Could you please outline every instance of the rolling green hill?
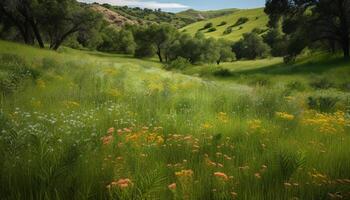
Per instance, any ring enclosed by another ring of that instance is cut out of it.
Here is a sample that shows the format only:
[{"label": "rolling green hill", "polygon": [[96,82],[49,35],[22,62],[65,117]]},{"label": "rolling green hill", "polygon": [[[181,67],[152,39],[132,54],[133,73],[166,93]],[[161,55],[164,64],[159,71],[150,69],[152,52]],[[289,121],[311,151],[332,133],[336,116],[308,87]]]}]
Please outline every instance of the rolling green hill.
[{"label": "rolling green hill", "polygon": [[177,13],[176,12],[176,16],[180,17],[185,18],[191,19],[196,21],[201,20],[209,19],[222,16],[231,14],[239,10],[235,8],[230,8],[232,9],[213,10],[205,11],[200,11],[192,9],[188,9],[188,10]]},{"label": "rolling green hill", "polygon": [[[254,9],[239,10],[231,14],[225,15],[223,16],[201,21],[196,23],[191,24],[181,29],[179,29],[190,34],[194,34],[198,31],[202,31],[206,36],[218,38],[224,38],[229,40],[236,41],[240,39],[244,33],[250,32],[255,29],[260,29],[261,32],[267,29],[266,25],[268,21],[268,16],[264,13],[263,8],[257,8]],[[217,29],[215,31],[209,32],[209,29],[203,29],[204,26],[209,23],[213,23],[213,28]],[[236,25],[236,24],[240,18],[248,18],[248,21],[240,25]],[[232,32],[227,34],[223,33],[230,27],[232,28]]]}]

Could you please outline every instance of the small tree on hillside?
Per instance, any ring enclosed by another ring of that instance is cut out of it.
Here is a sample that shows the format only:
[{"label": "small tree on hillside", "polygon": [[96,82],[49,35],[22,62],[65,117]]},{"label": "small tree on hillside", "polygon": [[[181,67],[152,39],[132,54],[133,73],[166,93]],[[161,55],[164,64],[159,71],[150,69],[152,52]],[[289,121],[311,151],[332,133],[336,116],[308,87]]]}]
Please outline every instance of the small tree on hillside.
[{"label": "small tree on hillside", "polygon": [[236,55],[235,54],[232,50],[231,46],[231,42],[227,41],[223,39],[220,39],[216,42],[218,43],[218,47],[219,55],[220,55],[217,61],[215,62],[219,65],[222,62],[227,62],[232,61],[236,59]]},{"label": "small tree on hillside", "polygon": [[265,43],[263,41],[262,37],[257,34],[258,33],[245,33],[240,41],[236,42],[233,46],[233,50],[235,53],[238,59],[244,58],[251,59],[255,59],[259,57],[264,57],[268,56],[270,50],[269,46]]}]

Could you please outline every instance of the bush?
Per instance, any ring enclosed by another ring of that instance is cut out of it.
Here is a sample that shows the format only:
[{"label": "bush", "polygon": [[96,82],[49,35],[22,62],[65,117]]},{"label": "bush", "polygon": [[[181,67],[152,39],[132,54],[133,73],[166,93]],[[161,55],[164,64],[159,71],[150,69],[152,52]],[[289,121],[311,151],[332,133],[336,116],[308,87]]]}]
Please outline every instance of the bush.
[{"label": "bush", "polygon": [[298,81],[295,81],[288,83],[286,86],[288,90],[295,91],[304,91],[305,89],[305,85],[302,83]]},{"label": "bush", "polygon": [[227,27],[223,33],[225,35],[232,33],[233,29],[232,27]]},{"label": "bush", "polygon": [[165,65],[165,67],[167,70],[176,69],[183,69],[191,65],[190,61],[182,57],[178,57],[178,58]]},{"label": "bush", "polygon": [[228,22],[224,21],[222,22],[217,26],[223,26],[227,24],[227,23]]},{"label": "bush", "polygon": [[218,30],[214,27],[213,27],[209,29],[208,28],[208,32],[214,32]]},{"label": "bush", "polygon": [[255,28],[251,31],[258,34],[259,34],[259,35],[267,31],[266,30],[266,29]]},{"label": "bush", "polygon": [[243,24],[244,24],[249,21],[249,18],[245,17],[242,17],[238,19],[234,25],[235,26],[239,26]]},{"label": "bush", "polygon": [[221,68],[219,69],[213,73],[214,76],[225,77],[233,76],[232,75],[232,74],[230,70],[225,68]]},{"label": "bush", "polygon": [[308,98],[308,104],[309,108],[323,112],[334,112],[336,109],[336,105],[339,100],[339,98],[338,97],[330,96],[319,96],[313,97],[315,96],[311,96],[309,97]]},{"label": "bush", "polygon": [[34,69],[29,67],[29,64],[21,57],[15,55],[7,54],[3,54],[5,55],[0,55],[0,63],[2,63],[2,70],[0,76],[0,90],[4,95],[10,93],[14,91],[19,87],[20,83],[27,79],[36,80],[40,76],[40,72]]},{"label": "bush", "polygon": [[325,78],[321,78],[323,79],[320,79],[316,81],[310,83],[310,86],[316,89],[328,89],[334,87],[334,84],[327,79]]},{"label": "bush", "polygon": [[292,55],[286,55],[288,56],[284,56],[283,59],[284,63],[287,64],[295,63],[296,59],[296,57]]},{"label": "bush", "polygon": [[265,43],[263,41],[262,37],[257,34],[257,33],[252,32],[250,33],[243,34],[243,38],[239,41],[234,44],[232,48],[236,55],[237,59],[245,58],[250,59],[263,58],[268,56],[270,51],[270,50],[269,46]]},{"label": "bush", "polygon": [[199,29],[199,30],[203,30],[208,29],[213,27],[213,23],[209,22],[210,23],[206,23],[203,28]]}]

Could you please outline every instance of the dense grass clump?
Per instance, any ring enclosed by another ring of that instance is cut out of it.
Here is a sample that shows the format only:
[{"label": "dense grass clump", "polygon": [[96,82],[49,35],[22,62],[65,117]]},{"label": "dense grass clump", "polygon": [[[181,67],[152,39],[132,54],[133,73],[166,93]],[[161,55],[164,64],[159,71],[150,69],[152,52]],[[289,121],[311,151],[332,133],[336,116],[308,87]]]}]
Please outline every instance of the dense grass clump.
[{"label": "dense grass clump", "polygon": [[[310,107],[309,96],[315,98],[322,91],[309,86],[304,76],[299,76],[299,83],[290,84],[295,77],[287,75],[275,75],[284,72],[275,68],[264,76],[246,72],[264,69],[256,67],[266,61],[256,61],[254,66],[238,61],[245,73],[233,68],[224,79],[234,78],[230,84],[216,79],[210,80],[164,71],[159,64],[151,60],[140,60],[122,56],[65,49],[60,53],[36,49],[10,43],[0,42],[0,55],[4,55],[3,49],[14,48],[6,52],[13,60],[7,63],[2,56],[0,72],[7,75],[17,64],[38,72],[18,79],[17,88],[10,93],[2,93],[0,116],[0,178],[0,193],[2,199],[288,199],[308,199],[349,198],[350,186],[350,175],[349,94],[342,91],[327,91],[338,98],[334,105],[326,104],[331,110],[326,112],[320,107]],[[258,81],[265,77],[269,84],[248,84],[254,75]],[[274,84],[279,78],[284,84]]]}]

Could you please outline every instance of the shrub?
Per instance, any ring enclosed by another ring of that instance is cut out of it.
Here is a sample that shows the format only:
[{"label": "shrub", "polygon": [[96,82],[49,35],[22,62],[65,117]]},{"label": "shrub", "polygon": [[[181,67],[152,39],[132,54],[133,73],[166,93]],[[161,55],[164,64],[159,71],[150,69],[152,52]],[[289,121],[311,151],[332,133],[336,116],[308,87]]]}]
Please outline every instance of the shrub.
[{"label": "shrub", "polygon": [[308,104],[309,108],[323,112],[334,112],[336,109],[336,105],[339,101],[340,100],[338,97],[330,96],[312,96],[308,97]]},{"label": "shrub", "polygon": [[234,25],[234,26],[238,26],[244,24],[249,21],[249,18],[245,17],[242,17],[238,19]]},{"label": "shrub", "polygon": [[222,21],[218,26],[223,26],[227,24],[227,22],[226,21]]},{"label": "shrub", "polygon": [[225,35],[232,33],[233,29],[232,27],[227,27],[223,33]]},{"label": "shrub", "polygon": [[283,60],[285,64],[290,64],[295,62],[296,61],[296,57],[292,55],[288,55],[284,57],[283,56]]},{"label": "shrub", "polygon": [[26,79],[30,79],[35,80],[40,76],[40,72],[39,71],[29,67],[29,65],[22,57],[14,55],[8,54],[3,54],[5,55],[0,55],[0,63],[2,63],[2,68],[3,70],[0,76],[0,88],[4,95],[5,94],[11,93],[18,88],[19,84]]},{"label": "shrub", "polygon": [[208,28],[208,32],[214,32],[218,30],[214,27],[213,27],[209,29]]},{"label": "shrub", "polygon": [[263,76],[257,76],[253,78],[252,79],[249,83],[250,85],[257,86],[261,86],[263,87],[271,85],[271,83],[270,79],[267,78]]},{"label": "shrub", "polygon": [[286,85],[286,86],[288,90],[295,91],[304,91],[305,89],[305,85],[302,83],[298,81],[293,81],[291,82]]},{"label": "shrub", "polygon": [[334,87],[334,84],[327,79],[325,78],[321,78],[323,79],[320,79],[310,83],[310,86],[316,89],[328,89]]},{"label": "shrub", "polygon": [[220,68],[214,72],[213,75],[215,76],[224,77],[228,77],[232,75],[231,71],[228,69],[224,68]]},{"label": "shrub", "polygon": [[256,28],[255,28],[251,31],[258,34],[262,34],[262,33],[266,32],[266,29]]},{"label": "shrub", "polygon": [[269,46],[265,43],[263,41],[262,37],[256,33],[250,32],[252,33],[247,33],[243,34],[243,38],[237,42],[232,46],[232,48],[236,55],[237,59],[245,58],[250,59],[263,58],[268,56],[270,51],[270,50]]},{"label": "shrub", "polygon": [[209,29],[209,28],[213,27],[213,23],[209,22],[208,24],[207,22],[201,30]]},{"label": "shrub", "polygon": [[190,61],[189,60],[182,57],[179,57],[169,63],[165,65],[165,67],[167,70],[176,69],[183,69],[191,65]]}]

